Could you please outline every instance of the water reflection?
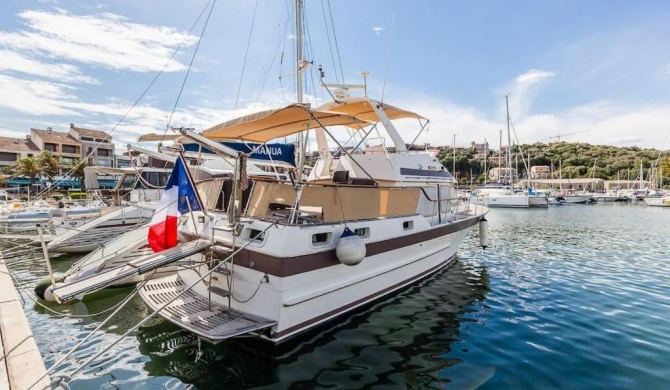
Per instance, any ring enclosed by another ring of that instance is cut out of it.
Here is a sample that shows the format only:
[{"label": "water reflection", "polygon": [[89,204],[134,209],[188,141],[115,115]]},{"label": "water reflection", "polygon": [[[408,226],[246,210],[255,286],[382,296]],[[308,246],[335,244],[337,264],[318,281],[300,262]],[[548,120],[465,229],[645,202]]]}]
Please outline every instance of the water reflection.
[{"label": "water reflection", "polygon": [[[213,345],[164,321],[138,329],[139,351],[150,358],[143,366],[150,376],[171,376],[202,389],[240,387],[276,387],[300,389],[320,387],[349,389],[382,386],[399,386],[413,388],[439,387],[451,381],[448,369],[462,360],[448,357],[453,345],[460,341],[460,333],[466,331],[486,309],[480,306],[489,290],[489,279],[484,266],[470,266],[457,261],[446,270],[362,311],[355,313],[286,345],[275,347],[256,339],[242,338]],[[481,377],[474,380],[481,382]]]}]

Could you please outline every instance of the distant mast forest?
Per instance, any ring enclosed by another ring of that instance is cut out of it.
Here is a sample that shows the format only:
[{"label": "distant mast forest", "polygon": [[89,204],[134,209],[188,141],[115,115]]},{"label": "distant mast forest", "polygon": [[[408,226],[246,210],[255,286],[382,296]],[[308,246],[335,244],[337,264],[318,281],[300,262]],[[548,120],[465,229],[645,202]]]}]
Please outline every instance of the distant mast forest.
[{"label": "distant mast forest", "polygon": [[[597,178],[605,180],[637,180],[642,168],[645,180],[653,170],[656,176],[661,178],[662,187],[667,188],[670,184],[670,152],[636,147],[620,147],[571,142],[558,142],[549,144],[539,143],[515,145],[512,149],[512,168],[516,168],[520,179],[529,177],[521,155],[529,162],[528,167],[539,166],[548,166],[552,168],[551,178],[571,179],[576,178]],[[484,171],[484,158],[473,148],[456,148],[455,175],[461,185],[480,184],[485,182],[485,174],[488,170],[498,167],[498,150],[488,151],[488,161]],[[453,148],[444,146],[437,155],[438,159],[451,171],[454,165]],[[503,151],[502,167],[506,166],[506,155]]]}]

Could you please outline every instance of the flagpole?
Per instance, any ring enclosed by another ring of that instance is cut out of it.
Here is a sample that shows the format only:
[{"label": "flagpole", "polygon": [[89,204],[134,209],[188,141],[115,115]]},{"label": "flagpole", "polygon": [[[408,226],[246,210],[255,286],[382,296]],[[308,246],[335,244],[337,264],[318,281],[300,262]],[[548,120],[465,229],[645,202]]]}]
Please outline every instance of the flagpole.
[{"label": "flagpole", "polygon": [[[194,192],[199,204],[201,205],[202,211],[205,215],[209,217],[209,215],[206,209],[206,205],[203,203],[199,193],[195,186],[195,182],[188,168],[185,157],[182,150],[178,152],[183,164],[191,186]],[[190,202],[189,204],[189,209],[191,209]]]}]

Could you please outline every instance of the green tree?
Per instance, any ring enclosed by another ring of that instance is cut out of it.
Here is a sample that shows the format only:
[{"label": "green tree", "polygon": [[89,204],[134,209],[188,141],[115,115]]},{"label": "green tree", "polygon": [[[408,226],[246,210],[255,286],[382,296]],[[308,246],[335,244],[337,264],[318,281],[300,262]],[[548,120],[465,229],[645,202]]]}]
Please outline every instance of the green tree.
[{"label": "green tree", "polygon": [[51,151],[47,150],[43,150],[38,156],[37,161],[40,167],[42,175],[47,177],[51,180],[58,175],[59,171],[60,165],[58,158],[53,155]]},{"label": "green tree", "polygon": [[35,183],[35,179],[43,172],[37,160],[32,157],[26,157],[19,160],[14,164],[14,171],[15,175],[27,176],[30,181],[29,193],[31,192]]},{"label": "green tree", "polygon": [[67,167],[71,177],[79,179],[80,185],[80,189],[84,190],[85,168],[89,166],[85,160],[75,159],[72,163],[68,164]]}]

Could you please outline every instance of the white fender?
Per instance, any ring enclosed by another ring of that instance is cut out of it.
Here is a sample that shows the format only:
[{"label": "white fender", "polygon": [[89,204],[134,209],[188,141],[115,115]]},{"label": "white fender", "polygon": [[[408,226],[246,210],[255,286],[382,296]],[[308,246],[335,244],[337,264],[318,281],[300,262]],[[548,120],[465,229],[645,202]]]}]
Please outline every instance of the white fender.
[{"label": "white fender", "polygon": [[336,248],[336,255],[339,261],[343,264],[351,266],[359,264],[366,256],[366,248],[365,244],[359,236],[353,232],[347,227],[345,227],[344,231],[337,243]]},{"label": "white fender", "polygon": [[[53,293],[54,285],[50,285],[45,289],[44,294],[44,300],[49,301],[47,302],[61,303],[61,302],[57,300]],[[65,284],[62,283],[56,283],[54,286],[59,287]]]}]

